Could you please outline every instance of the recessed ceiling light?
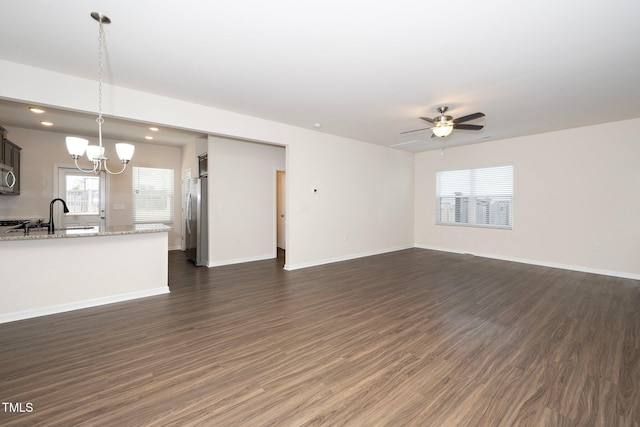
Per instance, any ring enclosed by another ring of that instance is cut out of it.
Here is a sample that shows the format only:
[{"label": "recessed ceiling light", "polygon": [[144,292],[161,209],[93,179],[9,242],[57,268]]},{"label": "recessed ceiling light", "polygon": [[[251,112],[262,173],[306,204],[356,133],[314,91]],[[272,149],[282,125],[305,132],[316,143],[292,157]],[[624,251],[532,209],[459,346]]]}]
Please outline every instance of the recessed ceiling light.
[{"label": "recessed ceiling light", "polygon": [[34,113],[39,114],[41,114],[45,112],[45,110],[37,107],[30,107],[29,110]]},{"label": "recessed ceiling light", "polygon": [[49,127],[53,126],[53,123],[48,121],[41,121],[40,123],[44,126]]},{"label": "recessed ceiling light", "polygon": [[149,140],[153,140],[154,139],[153,136],[148,135],[144,137],[146,138],[145,139]]},{"label": "recessed ceiling light", "polygon": [[158,132],[159,130],[159,128],[155,127],[151,127],[148,129],[154,132]]}]

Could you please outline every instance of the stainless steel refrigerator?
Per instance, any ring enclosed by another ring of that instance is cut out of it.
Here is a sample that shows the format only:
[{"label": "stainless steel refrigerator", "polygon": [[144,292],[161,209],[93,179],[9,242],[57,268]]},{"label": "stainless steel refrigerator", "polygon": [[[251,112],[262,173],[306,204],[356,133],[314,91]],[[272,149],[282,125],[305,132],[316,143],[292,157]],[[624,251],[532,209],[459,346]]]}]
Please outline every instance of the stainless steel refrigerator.
[{"label": "stainless steel refrigerator", "polygon": [[207,178],[189,179],[188,190],[186,204],[186,252],[187,258],[199,266],[206,266],[208,261],[208,229],[207,188]]}]

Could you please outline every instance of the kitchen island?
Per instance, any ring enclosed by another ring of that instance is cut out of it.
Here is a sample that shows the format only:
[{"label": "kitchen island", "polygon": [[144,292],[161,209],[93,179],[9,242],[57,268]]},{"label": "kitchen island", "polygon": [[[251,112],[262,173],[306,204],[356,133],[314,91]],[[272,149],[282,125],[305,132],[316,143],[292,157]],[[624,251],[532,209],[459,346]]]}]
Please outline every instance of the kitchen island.
[{"label": "kitchen island", "polygon": [[85,228],[79,227],[57,230],[52,234],[43,231],[0,233],[0,319],[1,323],[144,297],[168,293],[168,232],[171,228],[162,224],[145,224],[123,227],[109,227],[103,230],[97,227]]}]

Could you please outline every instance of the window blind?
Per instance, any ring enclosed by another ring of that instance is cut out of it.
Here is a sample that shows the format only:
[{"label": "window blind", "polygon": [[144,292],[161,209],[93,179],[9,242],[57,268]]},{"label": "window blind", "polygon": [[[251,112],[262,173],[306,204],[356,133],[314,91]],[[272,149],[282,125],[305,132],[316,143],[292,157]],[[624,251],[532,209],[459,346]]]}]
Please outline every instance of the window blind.
[{"label": "window blind", "polygon": [[145,223],[154,222],[169,223],[173,222],[174,192],[174,173],[172,169],[151,168],[141,167],[132,167],[133,186],[132,202],[133,220],[134,223]]},{"label": "window blind", "polygon": [[436,220],[437,224],[470,225],[482,227],[512,228],[513,218],[513,164],[495,167],[442,171],[436,173]]}]

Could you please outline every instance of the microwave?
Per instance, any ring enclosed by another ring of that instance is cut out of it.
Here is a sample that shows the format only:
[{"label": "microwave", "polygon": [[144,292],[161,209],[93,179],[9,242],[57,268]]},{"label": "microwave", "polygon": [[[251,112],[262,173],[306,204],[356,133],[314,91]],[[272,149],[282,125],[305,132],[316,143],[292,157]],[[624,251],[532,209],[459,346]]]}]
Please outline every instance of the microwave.
[{"label": "microwave", "polygon": [[12,167],[4,164],[0,164],[0,194],[9,194],[13,193],[14,189],[14,185],[16,184],[16,178]]}]

